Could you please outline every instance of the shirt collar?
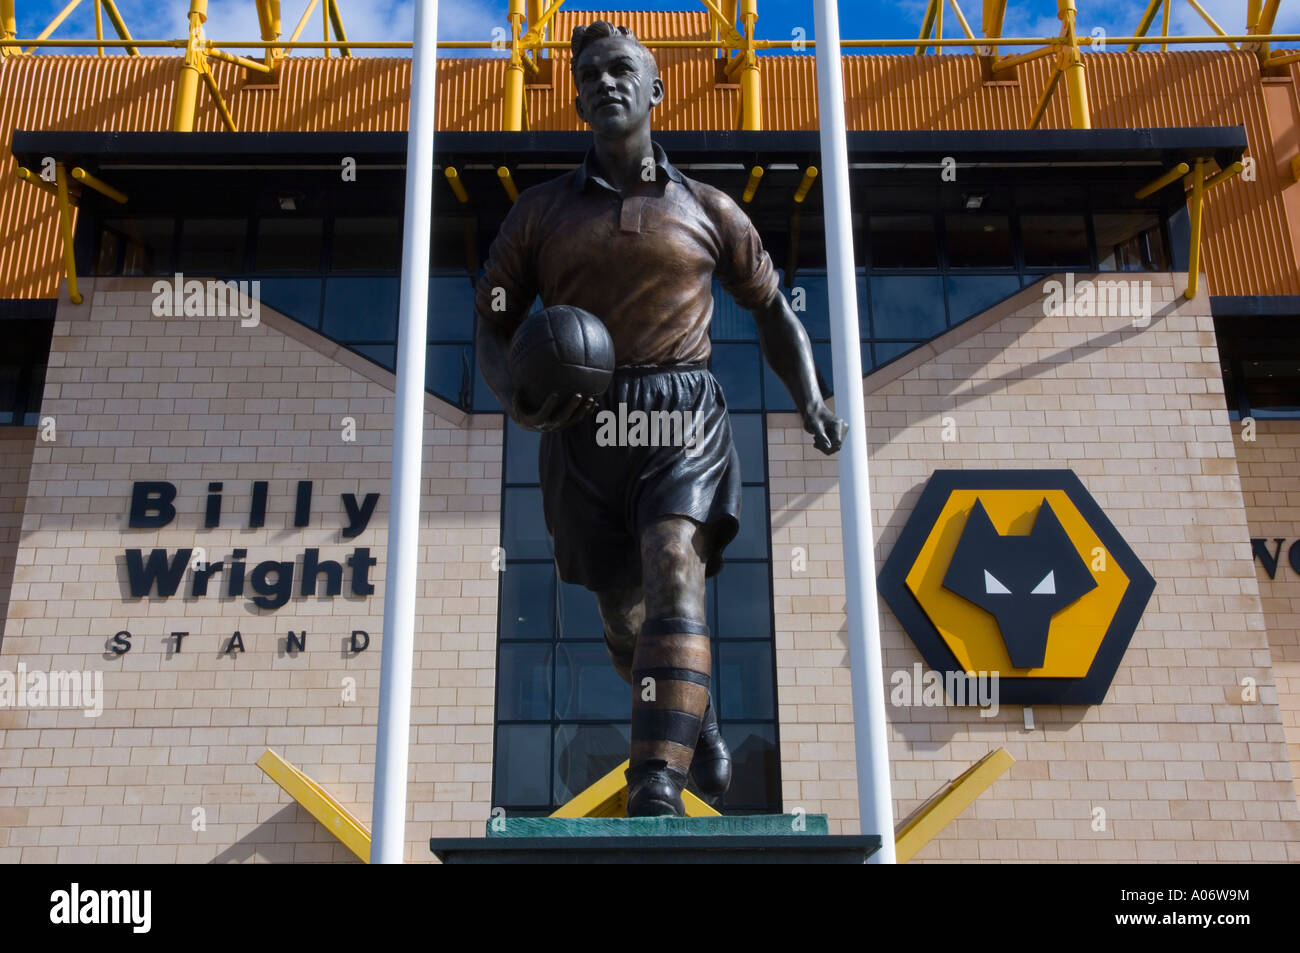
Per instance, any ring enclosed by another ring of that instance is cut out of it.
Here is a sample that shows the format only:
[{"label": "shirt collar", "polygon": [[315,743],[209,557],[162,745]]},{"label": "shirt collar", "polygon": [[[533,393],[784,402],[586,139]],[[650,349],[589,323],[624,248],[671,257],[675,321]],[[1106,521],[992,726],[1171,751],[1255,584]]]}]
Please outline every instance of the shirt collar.
[{"label": "shirt collar", "polygon": [[[593,149],[589,149],[578,169],[574,181],[575,190],[580,191],[585,189],[590,180],[609,191],[618,191],[599,173]],[[669,161],[664,149],[656,142],[652,142],[652,146],[655,164],[670,180],[680,184],[683,176]]]}]

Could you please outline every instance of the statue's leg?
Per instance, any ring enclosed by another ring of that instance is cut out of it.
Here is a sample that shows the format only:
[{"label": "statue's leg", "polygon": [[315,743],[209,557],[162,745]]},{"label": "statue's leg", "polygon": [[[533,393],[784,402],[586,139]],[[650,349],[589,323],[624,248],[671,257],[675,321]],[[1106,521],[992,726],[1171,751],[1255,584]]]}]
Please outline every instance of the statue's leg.
[{"label": "statue's leg", "polygon": [[623,680],[631,686],[633,657],[638,634],[645,618],[645,605],[642,587],[606,590],[595,593],[604,628],[604,636],[613,666]]},{"label": "statue's leg", "polygon": [[700,735],[701,721],[708,707],[711,658],[705,607],[705,575],[707,547],[697,523],[677,516],[656,521],[643,529],[640,542],[644,589],[645,618],[635,645],[632,670],[633,699],[628,798],[628,815],[684,814],[681,796]]}]

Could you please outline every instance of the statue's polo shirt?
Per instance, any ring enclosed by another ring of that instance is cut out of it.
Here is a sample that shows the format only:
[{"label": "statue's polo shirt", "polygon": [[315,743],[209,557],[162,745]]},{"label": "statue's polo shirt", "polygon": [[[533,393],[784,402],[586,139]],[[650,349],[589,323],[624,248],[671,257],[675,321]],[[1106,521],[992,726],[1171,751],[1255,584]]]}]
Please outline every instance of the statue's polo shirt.
[{"label": "statue's polo shirt", "polygon": [[601,176],[592,151],[579,168],[521,193],[492,244],[486,270],[477,287],[476,314],[480,320],[496,324],[513,333],[539,295],[544,306],[565,304],[587,310],[602,319],[612,336],[618,365],[704,362],[710,354],[709,327],[713,313],[712,280],[714,276],[740,306],[752,311],[769,303],[778,291],[778,276],[748,216],[724,192],[681,175],[655,143],[653,181],[639,182],[623,196]]}]

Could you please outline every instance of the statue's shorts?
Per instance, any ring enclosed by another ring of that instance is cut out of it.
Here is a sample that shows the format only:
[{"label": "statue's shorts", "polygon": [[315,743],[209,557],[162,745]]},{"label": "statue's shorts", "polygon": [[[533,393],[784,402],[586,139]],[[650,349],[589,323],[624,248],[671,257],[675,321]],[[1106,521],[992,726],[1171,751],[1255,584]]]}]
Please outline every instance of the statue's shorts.
[{"label": "statue's shorts", "polygon": [[710,529],[706,574],[712,576],[722,568],[722,551],[738,532],[741,496],[740,464],[721,387],[705,365],[620,366],[594,412],[565,430],[542,434],[539,465],[545,520],[553,540],[559,578],[595,591],[632,588],[642,585],[638,539],[641,528],[669,516],[685,517]]}]

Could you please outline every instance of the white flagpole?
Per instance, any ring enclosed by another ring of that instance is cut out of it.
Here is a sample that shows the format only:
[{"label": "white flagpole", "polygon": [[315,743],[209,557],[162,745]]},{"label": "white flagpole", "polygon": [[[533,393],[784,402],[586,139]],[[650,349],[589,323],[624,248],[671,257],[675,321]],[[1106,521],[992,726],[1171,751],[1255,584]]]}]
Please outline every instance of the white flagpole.
[{"label": "white flagpole", "polygon": [[857,300],[837,0],[814,0],[816,53],[828,279],[836,410],[849,425],[846,440],[838,455],[846,597],[847,630],[850,652],[860,824],[861,833],[881,836],[881,849],[870,857],[870,863],[896,863],[883,674],[875,577],[874,548]]},{"label": "white flagpole", "polygon": [[421,468],[423,447],[428,286],[434,157],[437,0],[414,0],[414,38],[408,140],[392,464],[373,812],[371,863],[402,863],[404,856],[411,699],[421,493]]}]

